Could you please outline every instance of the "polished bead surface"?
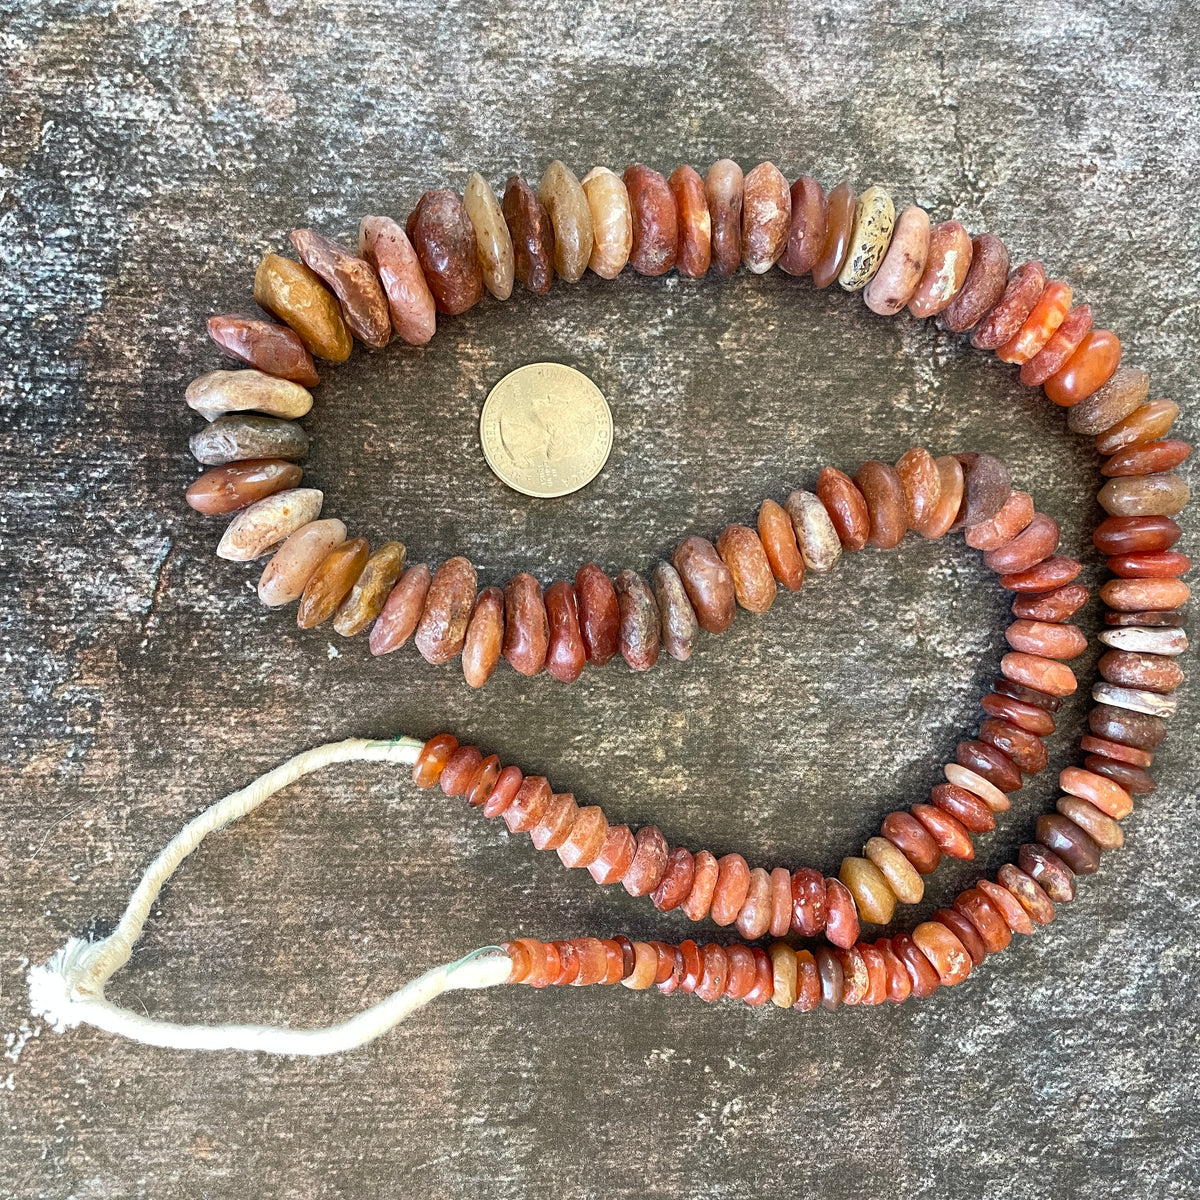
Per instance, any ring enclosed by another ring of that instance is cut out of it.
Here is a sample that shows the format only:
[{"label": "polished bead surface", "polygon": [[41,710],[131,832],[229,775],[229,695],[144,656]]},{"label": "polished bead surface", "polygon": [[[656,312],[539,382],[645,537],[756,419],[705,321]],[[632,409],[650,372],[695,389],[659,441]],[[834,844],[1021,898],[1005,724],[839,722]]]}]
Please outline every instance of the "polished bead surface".
[{"label": "polished bead surface", "polygon": [[1031,921],[1038,925],[1046,925],[1052,922],[1056,914],[1053,902],[1044,889],[1027,873],[1009,862],[1000,867],[997,873],[997,882],[1009,891],[1025,910]]},{"label": "polished bead surface", "polygon": [[1008,280],[1002,297],[977,325],[970,336],[971,345],[977,349],[993,350],[1002,346],[1019,331],[1043,293],[1045,285],[1045,272],[1043,264],[1037,261],[1028,261],[1015,270]]},{"label": "polished bead surface", "polygon": [[973,966],[981,964],[988,956],[989,952],[986,945],[975,926],[962,911],[952,908],[938,908],[930,915],[930,919],[943,925],[958,938],[969,955]]},{"label": "polished bead surface", "polygon": [[[1154,752],[1089,734],[1080,738],[1080,748],[1090,756],[1102,756],[1109,761],[1114,760],[1140,768],[1147,768],[1153,764]],[[1094,769],[1085,762],[1085,766],[1090,770]]]},{"label": "polished bead surface", "polygon": [[740,854],[730,853],[717,860],[718,874],[710,911],[711,919],[720,926],[728,926],[736,920],[746,899],[750,884],[750,870],[744,858]]},{"label": "polished bead surface", "polygon": [[718,538],[716,550],[730,571],[737,603],[748,611],[761,614],[769,610],[774,601],[777,589],[769,559],[756,532],[746,526],[734,524],[727,527]]},{"label": "polished bead surface", "polygon": [[1153,553],[1112,556],[1107,561],[1108,569],[1120,578],[1174,578],[1184,575],[1191,569],[1192,561],[1190,557],[1178,552],[1165,551]]},{"label": "polished bead surface", "polygon": [[840,959],[829,946],[821,945],[813,952],[820,985],[820,1003],[822,1007],[831,1010],[836,1009],[841,1006],[843,1000],[844,982],[843,970]]},{"label": "polished bead surface", "polygon": [[832,569],[841,553],[842,544],[828,511],[815,493],[797,489],[789,494],[785,501],[784,507],[791,519],[796,540],[806,567],[816,573],[824,573]]},{"label": "polished bead surface", "polygon": [[1087,833],[1072,821],[1058,813],[1040,815],[1036,825],[1036,834],[1038,841],[1059,856],[1075,875],[1095,873],[1099,869],[1101,856],[1100,848]]},{"label": "polished bead surface", "polygon": [[1188,458],[1192,449],[1190,443],[1179,439],[1167,439],[1127,447],[1116,452],[1102,464],[1101,474],[1107,477],[1136,476],[1170,471]]},{"label": "polished bead surface", "polygon": [[775,867],[770,873],[771,916],[769,930],[772,936],[779,938],[786,936],[791,926],[792,910],[791,885],[791,874],[786,867]]},{"label": "polished bead surface", "polygon": [[791,185],[791,220],[786,248],[777,265],[788,274],[802,276],[812,270],[824,246],[828,219],[828,202],[823,188],[819,181],[810,176],[801,176]]},{"label": "polished bead surface", "polygon": [[1109,516],[1099,523],[1093,534],[1093,542],[1103,554],[1112,555],[1163,551],[1172,547],[1183,533],[1178,523],[1166,516]]},{"label": "polished bead surface", "polygon": [[315,272],[337,297],[340,303],[344,320],[353,335],[369,347],[382,348],[388,344],[392,332],[388,305],[377,274],[369,263],[336,242],[310,229],[299,229],[290,233],[290,241],[306,265]]},{"label": "polished bead surface", "polygon": [[689,919],[696,921],[704,919],[709,913],[719,875],[719,866],[715,857],[707,850],[695,851],[693,862],[693,880],[691,889],[680,906]]},{"label": "polished bead surface", "polygon": [[961,333],[971,329],[990,311],[1003,295],[1009,274],[1010,258],[1006,245],[993,234],[984,232],[971,240],[972,251],[968,270],[962,285],[957,294],[941,315],[942,322],[951,332]]},{"label": "polished bead surface", "polygon": [[798,1000],[798,972],[796,952],[784,942],[775,942],[770,946],[768,951],[771,962],[774,986],[771,999],[776,1006],[782,1008],[791,1008]]},{"label": "polished bead surface", "polygon": [[339,606],[334,619],[334,628],[341,636],[354,636],[363,631],[379,614],[389,594],[399,578],[406,559],[406,550],[402,543],[390,541],[380,546],[367,560],[349,592]]},{"label": "polished bead surface", "polygon": [[815,937],[824,930],[827,912],[826,884],[823,875],[811,868],[800,868],[791,873],[792,920],[791,928],[802,937]]},{"label": "polished bead surface", "polygon": [[854,478],[854,482],[866,500],[870,519],[869,544],[882,549],[894,548],[902,540],[908,526],[906,496],[901,479],[895,468],[877,460],[870,460],[862,465]]},{"label": "polished bead surface", "polygon": [[593,245],[588,265],[595,274],[606,279],[616,278],[627,263],[632,247],[632,217],[627,190],[621,177],[607,167],[597,166],[582,178],[581,186],[587,199],[592,223]]},{"label": "polished bead surface", "polygon": [[619,642],[621,654],[633,671],[645,671],[654,666],[658,659],[661,642],[661,615],[652,590],[643,578],[631,569],[625,569],[619,573],[614,582],[619,611]]},{"label": "polished bead surface", "polygon": [[1154,579],[1111,579],[1100,588],[1101,599],[1112,609],[1119,612],[1131,612],[1175,609],[1185,604],[1190,596],[1190,587],[1181,580],[1170,578]]},{"label": "polished bead surface", "polygon": [[979,523],[965,530],[965,539],[967,546],[987,552],[992,552],[1007,546],[1028,527],[1035,515],[1033,500],[1028,493],[1014,489],[1000,510],[991,519]]},{"label": "polished bead surface", "polygon": [[833,945],[845,948],[853,945],[859,938],[860,928],[857,909],[851,892],[838,879],[826,879],[826,919],[825,930],[827,938]]},{"label": "polished bead surface", "polygon": [[431,788],[438,780],[444,768],[458,748],[458,740],[449,734],[439,734],[428,740],[424,745],[414,765],[413,772],[413,781],[418,788]]},{"label": "polished bead surface", "polygon": [[993,813],[1007,811],[1011,806],[1011,802],[1007,794],[981,775],[957,763],[948,763],[943,766],[943,773],[948,783],[970,792],[981,799]]},{"label": "polished bead surface", "polygon": [[[1148,396],[1150,377],[1144,369],[1125,366],[1111,372],[1078,403],[1073,405],[1068,415],[1067,424],[1072,431],[1087,436],[1098,435],[1135,411]],[[1091,333],[1063,371],[1047,383],[1047,395],[1052,384],[1063,377],[1074,367],[1082,378],[1090,368],[1091,374],[1087,379],[1095,378],[1101,368],[1094,365],[1092,360],[1105,361],[1104,354],[1120,356],[1120,344],[1112,333],[1102,331]],[[1079,359],[1086,354],[1089,358]]]},{"label": "polished bead surface", "polygon": [[1009,590],[1026,593],[1040,593],[1063,586],[1076,578],[1082,570],[1082,565],[1078,560],[1064,556],[1053,556],[1022,572],[1001,575],[999,580],[1001,587]]},{"label": "polished bead surface", "polygon": [[257,501],[284,490],[295,488],[303,477],[302,469],[294,464],[278,459],[258,459],[227,464],[211,469],[196,479],[186,492],[187,503],[195,510],[208,515],[224,515],[240,510]]},{"label": "polished bead surface", "polygon": [[1070,794],[1058,798],[1056,805],[1057,812],[1070,820],[1089,835],[1102,851],[1119,849],[1124,843],[1124,835],[1120,824],[1090,802]]},{"label": "polished bead surface", "polygon": [[996,350],[997,357],[1004,362],[1021,365],[1028,361],[1044,347],[1065,319],[1070,309],[1073,297],[1072,290],[1068,285],[1060,281],[1051,280],[1046,283],[1045,287],[1029,315],[1014,335]]},{"label": "polished bead surface", "polygon": [[787,244],[791,217],[790,188],[784,176],[773,163],[763,162],[745,174],[743,183],[741,247],[743,264],[754,274],[765,273],[780,258]]},{"label": "polished bead surface", "polygon": [[441,564],[433,575],[425,599],[424,608],[415,632],[414,643],[427,662],[436,665],[446,662],[458,655],[463,647],[467,625],[476,603],[477,575],[471,563],[464,557],[456,556]]},{"label": "polished bead surface", "polygon": [[995,517],[1000,511],[1012,492],[1011,477],[1007,468],[993,456],[983,453],[967,452],[956,455],[964,474],[964,493],[962,503],[952,528],[971,527]]},{"label": "polished bead surface", "polygon": [[505,629],[502,652],[504,657],[517,672],[528,677],[538,674],[544,667],[549,644],[549,623],[541,587],[536,578],[527,572],[521,572],[509,580],[505,588]]},{"label": "polished bead surface", "polygon": [[672,558],[672,564],[680,576],[701,628],[711,633],[721,633],[733,622],[736,601],[732,575],[714,546],[704,538],[693,535],[684,539],[676,549]]},{"label": "polished bead surface", "polygon": [[651,582],[660,616],[660,631],[662,645],[670,656],[680,661],[686,661],[694,651],[699,635],[700,627],[678,572],[667,562],[659,562],[652,573]]},{"label": "polished bead surface", "polygon": [[514,255],[512,239],[498,199],[490,184],[479,172],[473,172],[468,178],[464,189],[463,203],[475,233],[478,257],[485,287],[498,300],[507,300],[511,294],[514,281]]},{"label": "polished bead surface", "polygon": [[669,852],[661,879],[650,894],[652,902],[659,911],[670,911],[681,906],[692,891],[696,868],[695,858],[690,851],[682,847],[678,847]]},{"label": "polished bead surface", "polygon": [[884,316],[893,315],[905,307],[915,291],[926,263],[930,238],[930,221],[927,211],[914,205],[906,208],[895,222],[895,227],[877,270],[864,289],[864,301],[871,311]]},{"label": "polished bead surface", "polygon": [[311,488],[294,488],[277,493],[255,502],[237,513],[227,527],[216,549],[217,556],[230,561],[250,561],[267,553],[302,526],[317,520],[325,497],[320,490]]},{"label": "polished bead surface", "polygon": [[993,692],[983,697],[980,705],[986,713],[1004,720],[1038,736],[1048,736],[1054,732],[1056,724],[1052,715],[1039,707],[1002,694]]},{"label": "polished bead surface", "polygon": [[[1121,358],[1121,343],[1112,331],[1093,329],[1086,335],[1065,365],[1044,383],[1045,395],[1059,406],[1073,408],[1088,398],[1113,376]],[[1068,425],[1076,432],[1098,432],[1107,426],[1103,424],[1093,428],[1093,420],[1078,426],[1068,418]]]},{"label": "polished bead surface", "polygon": [[702,948],[702,967],[701,978],[695,989],[696,996],[707,1002],[712,1002],[725,994],[728,985],[729,969],[729,958],[726,949],[714,943],[709,943]]},{"label": "polished bead surface", "polygon": [[306,388],[311,388],[320,382],[310,353],[298,335],[287,326],[253,317],[234,315],[217,315],[208,318],[207,329],[210,338],[229,355],[269,375],[292,381]]},{"label": "polished bead surface", "polygon": [[999,911],[1012,932],[1028,936],[1034,932],[1033,925],[1023,907],[1007,889],[990,880],[982,879],[975,885],[988,899],[994,908]]},{"label": "polished bead surface", "polygon": [[856,198],[855,211],[845,260],[838,276],[838,284],[846,291],[859,291],[866,287],[877,274],[891,241],[896,221],[894,204],[890,195],[878,185],[870,186]]},{"label": "polished bead surface", "polygon": [[1012,608],[1013,614],[1020,619],[1027,619],[1048,622],[1065,622],[1087,603],[1089,596],[1088,588],[1079,584],[1070,584],[1043,593],[1019,594],[1014,597]]},{"label": "polished bead surface", "polygon": [[1179,414],[1179,405],[1170,399],[1156,399],[1144,403],[1114,425],[1096,435],[1095,444],[1097,452],[1103,455],[1113,454],[1123,449],[1154,441],[1160,438],[1169,431]]},{"label": "polished bead surface", "polygon": [[614,586],[608,575],[595,563],[587,563],[580,567],[575,576],[575,586],[581,633],[588,661],[601,667],[613,658],[619,648],[619,607]]},{"label": "polished bead surface", "polygon": [[937,509],[941,494],[940,474],[936,462],[926,449],[915,446],[897,460],[894,468],[902,486],[905,503],[907,528],[918,529],[933,516]]},{"label": "polished bead surface", "polygon": [[827,514],[844,549],[851,552],[861,550],[867,543],[870,533],[869,509],[865,498],[849,476],[835,468],[827,466],[820,471],[816,486],[816,495],[826,509]]},{"label": "polished bead surface", "polygon": [[1010,792],[1018,790],[1021,786],[1020,772],[1015,763],[995,747],[978,739],[960,741],[956,747],[956,762],[981,775],[1003,791]]},{"label": "polished bead surface", "polygon": [[913,942],[935,968],[941,986],[952,986],[961,982],[970,974],[971,960],[965,948],[959,940],[947,927],[936,921],[928,921],[917,925],[912,934]]},{"label": "polished bead surface", "polygon": [[853,895],[861,919],[871,923],[886,924],[892,919],[897,897],[881,870],[869,858],[847,857],[842,860],[839,872],[839,879]]},{"label": "polished bead surface", "polygon": [[874,945],[882,957],[887,974],[887,998],[891,1003],[898,1004],[908,999],[913,993],[912,979],[904,965],[894,951],[891,940],[886,938],[879,938]]},{"label": "polished bead surface", "polygon": [[496,586],[488,586],[480,591],[475,602],[475,606],[467,625],[461,657],[464,679],[473,688],[482,687],[494,673],[502,653],[505,619],[504,591]]},{"label": "polished bead surface", "polygon": [[746,896],[738,913],[735,923],[740,934],[748,940],[756,940],[766,934],[770,926],[771,914],[771,895],[770,878],[765,869],[757,867],[750,870]]},{"label": "polished bead surface", "polygon": [[679,226],[679,238],[676,268],[681,275],[691,278],[701,278],[707,273],[711,260],[711,219],[702,176],[691,166],[681,165],[668,177],[668,184],[676,203]]},{"label": "polished bead surface", "polygon": [[791,519],[784,508],[769,497],[763,501],[760,507],[757,520],[757,532],[775,579],[785,587],[793,591],[799,589],[803,582],[805,567],[796,539]]},{"label": "polished bead surface", "polygon": [[632,164],[624,171],[623,180],[629,196],[632,222],[632,245],[629,263],[638,274],[653,276],[665,274],[675,264],[679,242],[677,205],[666,180],[658,171],[642,164]]},{"label": "polished bead surface", "polygon": [[960,860],[969,860],[974,858],[974,849],[969,832],[963,824],[948,813],[931,805],[917,804],[911,806],[910,812],[924,827],[946,856]]},{"label": "polished bead surface", "polygon": [[912,985],[911,994],[924,999],[934,993],[940,985],[939,976],[930,961],[916,944],[910,935],[902,934],[891,939],[892,950],[908,972]]},{"label": "polished bead surface", "polygon": [[705,179],[705,193],[710,216],[712,265],[720,276],[730,276],[737,268],[742,260],[741,237],[744,176],[738,164],[729,159],[722,159],[711,165]]},{"label": "polished bead surface", "polygon": [[1020,383],[1031,387],[1043,384],[1067,363],[1091,328],[1093,317],[1090,305],[1085,304],[1074,306],[1042,350],[1020,367]]},{"label": "polished bead surface", "polygon": [[886,837],[877,836],[868,840],[864,848],[865,857],[872,862],[886,880],[897,900],[905,904],[914,904],[920,901],[924,893],[924,886],[921,876],[906,856]]},{"label": "polished bead surface", "polygon": [[399,649],[415,631],[422,615],[432,576],[427,564],[415,564],[405,570],[389,594],[369,634],[368,644],[372,655],[379,656]]},{"label": "polished bead surface", "polygon": [[1146,750],[1152,750],[1162,743],[1167,731],[1167,722],[1163,718],[1100,702],[1089,712],[1089,727],[1095,735]]},{"label": "polished bead surface", "polygon": [[424,193],[406,222],[405,231],[416,253],[439,313],[454,315],[464,312],[479,302],[483,295],[484,285],[475,231],[463,201],[451,189],[441,188]]},{"label": "polished bead surface", "polygon": [[556,851],[563,865],[569,868],[590,866],[598,856],[607,836],[608,824],[602,809],[597,806],[588,806],[579,809],[569,835]]},{"label": "polished bead surface", "polygon": [[1102,487],[1097,497],[1104,510],[1113,516],[1175,516],[1186,506],[1190,497],[1188,485],[1180,476],[1172,472],[1158,474],[1113,478]]},{"label": "polished bead surface", "polygon": [[539,850],[557,850],[569,837],[579,812],[577,803],[573,793],[553,794],[549,803],[538,823],[529,831],[532,844]]},{"label": "polished bead surface", "polygon": [[408,344],[423,345],[430,341],[436,331],[436,305],[415,250],[401,226],[390,218],[378,216],[367,216],[361,220],[359,228],[359,253],[376,271],[386,296],[391,324],[395,334]]},{"label": "polished bead surface", "polygon": [[934,539],[942,537],[955,525],[962,506],[965,487],[965,478],[962,465],[956,456],[948,455],[934,459],[939,473],[940,490],[938,503],[933,512],[917,531],[925,538]]},{"label": "polished bead surface", "polygon": [[670,859],[670,850],[665,838],[655,825],[641,827],[635,837],[635,849],[633,858],[622,878],[623,887],[633,897],[651,894],[658,887],[664,876]]},{"label": "polished bead surface", "polygon": [[254,298],[258,305],[292,328],[312,355],[337,363],[344,362],[352,351],[352,341],[336,299],[308,266],[269,252],[262,259],[256,271],[253,288]]},{"label": "polished bead surface", "polygon": [[827,195],[827,210],[826,233],[824,244],[811,271],[814,284],[820,290],[831,285],[838,275],[846,258],[855,209],[855,195],[852,187],[846,180],[833,188]]},{"label": "polished bead surface", "polygon": [[797,1011],[806,1012],[814,1010],[821,1001],[821,985],[820,976],[813,953],[807,950],[796,951],[797,977],[797,998],[793,1006]]},{"label": "polished bead surface", "polygon": [[1059,545],[1060,535],[1058,524],[1050,516],[1035,512],[1026,527],[1005,544],[984,554],[984,565],[990,570],[1002,575],[1025,572],[1052,555]]},{"label": "polished bead surface", "polygon": [[593,248],[593,235],[590,206],[579,180],[569,168],[559,160],[553,160],[546,170],[538,187],[538,199],[549,215],[554,233],[554,261],[556,273],[568,282],[577,282],[588,267]]},{"label": "polished bead surface", "polygon": [[990,717],[982,722],[978,736],[979,741],[991,746],[1010,759],[1025,774],[1034,775],[1044,769],[1048,761],[1048,749],[1038,736],[1002,720]]},{"label": "polished bead surface", "polygon": [[263,604],[273,607],[289,603],[300,598],[309,579],[331,551],[345,540],[346,526],[339,520],[330,518],[311,522],[299,528],[287,538],[266,565],[257,585],[258,597]]},{"label": "polished bead surface", "polygon": [[300,628],[313,628],[332,617],[359,577],[369,557],[369,543],[362,537],[346,541],[329,552],[306,582],[297,613],[297,623]]},{"label": "polished bead surface", "polygon": [[1066,903],[1072,901],[1075,895],[1074,873],[1058,855],[1040,843],[1026,843],[1019,848],[1018,867],[1038,883],[1054,903]]},{"label": "polished bead surface", "polygon": [[483,757],[482,753],[477,747],[460,745],[448,761],[440,776],[439,783],[444,794],[448,796],[458,796],[466,793],[473,777],[482,765]]},{"label": "polished bead surface", "polygon": [[965,227],[958,221],[951,220],[932,225],[926,262],[916,288],[908,304],[908,310],[915,317],[923,319],[940,313],[948,307],[964,286],[972,260],[973,246]]},{"label": "polished bead surface", "polygon": [[995,819],[991,809],[987,803],[970,791],[957,785],[945,783],[936,785],[931,790],[931,799],[934,806],[953,817],[971,833],[989,832],[995,828]]},{"label": "polished bead surface", "polygon": [[1050,658],[1065,660],[1072,659],[1083,653],[1087,647],[1087,638],[1079,628],[1073,625],[1020,619],[1009,625],[1005,633],[1006,640],[1014,650]]},{"label": "polished bead surface", "polygon": [[[626,825],[608,827],[598,854],[586,869],[598,885],[606,886],[620,881],[632,863],[635,851],[634,837]],[[518,806],[521,794],[506,814],[506,819]]]},{"label": "polished bead surface", "polygon": [[1145,795],[1152,794],[1157,786],[1153,778],[1144,768],[1131,765],[1123,761],[1115,760],[1096,754],[1087,754],[1083,762],[1086,769],[1110,779],[1124,788],[1133,795]]},{"label": "polished bead surface", "polygon": [[579,678],[585,666],[586,658],[579,622],[575,590],[571,583],[559,580],[546,589],[544,598],[549,634],[546,662],[546,670],[553,678],[569,684]]},{"label": "polished bead surface", "polygon": [[1013,930],[1000,910],[983,890],[976,886],[960,893],[953,902],[953,908],[968,920],[981,939],[988,954],[998,953],[1011,944]]},{"label": "polished bead surface", "polygon": [[1001,661],[1001,670],[1004,677],[1024,686],[1054,696],[1065,696],[1074,693],[1077,687],[1077,681],[1073,672],[1065,664],[1036,655],[1015,651],[1004,655]]},{"label": "polished bead surface", "polygon": [[536,295],[544,295],[550,290],[554,276],[554,232],[550,217],[534,191],[522,177],[514,175],[508,179],[502,202],[502,212],[509,230],[513,248],[515,276],[527,290]]},{"label": "polished bead surface", "polygon": [[920,875],[928,875],[935,870],[943,857],[940,848],[923,824],[908,812],[896,811],[886,815],[881,824],[881,834],[901,851]]}]

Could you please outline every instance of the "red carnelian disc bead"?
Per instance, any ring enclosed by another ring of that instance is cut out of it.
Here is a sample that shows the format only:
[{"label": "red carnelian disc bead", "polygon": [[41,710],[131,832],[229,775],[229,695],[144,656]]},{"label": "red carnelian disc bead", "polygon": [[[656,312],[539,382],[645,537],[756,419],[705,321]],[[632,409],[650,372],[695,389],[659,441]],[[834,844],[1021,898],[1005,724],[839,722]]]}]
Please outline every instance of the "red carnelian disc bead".
[{"label": "red carnelian disc bead", "polygon": [[431,788],[439,779],[443,771],[458,747],[457,739],[452,734],[439,734],[428,740],[422,749],[413,768],[413,781],[419,788]]},{"label": "red carnelian disc bead", "polygon": [[755,961],[755,983],[744,998],[745,1002],[754,1006],[764,1006],[774,995],[774,974],[770,956],[759,947],[752,947],[751,951]]},{"label": "red carnelian disc bead", "polygon": [[483,801],[483,815],[490,818],[502,814],[512,803],[521,787],[524,777],[520,768],[511,765],[504,768],[500,773],[491,792]]},{"label": "red carnelian disc bead", "polygon": [[1121,356],[1121,344],[1114,332],[1107,330],[1092,330],[1084,338],[1065,365],[1043,384],[1046,396],[1059,406],[1072,407],[1087,398],[1111,377],[1119,364]]},{"label": "red carnelian disc bead", "polygon": [[459,746],[452,755],[441,772],[439,782],[446,796],[455,796],[465,794],[482,764],[483,755],[476,746]]}]

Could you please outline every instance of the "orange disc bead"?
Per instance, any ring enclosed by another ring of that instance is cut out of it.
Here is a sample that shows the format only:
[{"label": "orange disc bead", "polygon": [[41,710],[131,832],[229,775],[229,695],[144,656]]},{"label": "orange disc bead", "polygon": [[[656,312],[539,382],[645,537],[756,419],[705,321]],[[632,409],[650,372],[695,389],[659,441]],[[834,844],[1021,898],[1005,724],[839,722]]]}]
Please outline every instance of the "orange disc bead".
[{"label": "orange disc bead", "polygon": [[1107,330],[1092,330],[1085,337],[1066,364],[1043,384],[1045,393],[1052,402],[1062,407],[1071,407],[1085,400],[1112,376],[1120,362],[1122,350],[1121,343],[1114,332]]},{"label": "orange disc bead", "polygon": [[1070,309],[1072,301],[1072,288],[1061,281],[1052,280],[1047,283],[1039,299],[1025,322],[1014,336],[996,350],[997,357],[1006,363],[1023,364],[1028,361],[1044,347],[1062,323]]}]

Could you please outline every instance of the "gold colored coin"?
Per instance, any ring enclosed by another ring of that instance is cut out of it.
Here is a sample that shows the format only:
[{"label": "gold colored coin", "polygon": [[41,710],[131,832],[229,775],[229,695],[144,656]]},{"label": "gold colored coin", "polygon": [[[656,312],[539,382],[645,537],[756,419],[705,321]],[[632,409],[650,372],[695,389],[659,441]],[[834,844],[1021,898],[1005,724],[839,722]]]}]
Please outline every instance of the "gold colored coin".
[{"label": "gold colored coin", "polygon": [[480,421],[480,436],[486,460],[495,474],[512,489],[540,499],[564,496],[582,488],[599,474],[611,451],[613,431],[612,415],[602,393],[586,375],[566,365],[548,362],[530,364],[510,372],[493,387],[484,404]]}]

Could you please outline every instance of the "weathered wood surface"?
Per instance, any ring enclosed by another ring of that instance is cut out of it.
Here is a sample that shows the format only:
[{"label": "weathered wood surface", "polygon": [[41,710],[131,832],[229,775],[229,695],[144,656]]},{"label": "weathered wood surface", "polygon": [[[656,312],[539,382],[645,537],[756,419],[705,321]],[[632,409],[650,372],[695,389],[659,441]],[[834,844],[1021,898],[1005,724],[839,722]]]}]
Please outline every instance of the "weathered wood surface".
[{"label": "weathered wood surface", "polygon": [[[502,671],[481,695],[407,651],[385,661],[257,605],[248,568],[215,560],[216,527],[185,509],[188,378],[219,363],[202,330],[208,312],[247,309],[254,262],[302,224],[345,238],[368,210],[403,217],[424,188],[568,163],[707,163],[721,154],[884,185],[1043,259],[1095,303],[1163,393],[1193,404],[1200,308],[1195,172],[1200,156],[1200,42],[1188,3],[959,4],[600,6],[305,4],[14,4],[0,4],[0,354],[4,837],[0,975],[0,1194],[16,1197],[719,1196],[1195,1196],[1197,1189],[1197,870],[1195,686],[1155,769],[1163,783],[1127,823],[1129,840],[1058,923],[929,1003],[809,1016],[610,991],[501,991],[447,998],[368,1050],[319,1062],[158,1053],[82,1030],[59,1038],[28,1019],[23,972],[65,939],[116,917],[148,856],[196,809],[302,747],[347,734],[457,730],[632,822],[765,861],[837,862],[888,810],[927,789],[997,667],[1005,599],[958,541],[862,555],[677,665],[638,679],[616,664],[569,689]],[[587,557],[647,569],[687,530],[713,533],[832,462],[895,457],[911,444],[999,453],[1083,552],[1094,516],[1095,456],[1002,367],[927,326],[874,319],[857,299],[774,275],[728,283],[595,279],[448,320],[430,348],[359,355],[321,385],[309,475],[357,532],[400,536],[421,559],[466,551],[491,581],[529,564],[548,580]],[[326,773],[207,846],[172,885],[114,996],[162,1016],[321,1022],[352,1010],[431,964],[503,935],[680,934],[685,924],[586,879],[400,776],[365,768]],[[544,357],[579,365],[611,398],[615,452],[594,486],[562,502],[528,502],[495,482],[478,452],[476,422],[488,386],[514,366]],[[1022,794],[976,866],[1004,862],[1053,798],[1053,769]],[[1084,705],[1068,705],[1051,766],[1069,762]],[[939,874],[925,912],[975,873],[971,867]]]}]

